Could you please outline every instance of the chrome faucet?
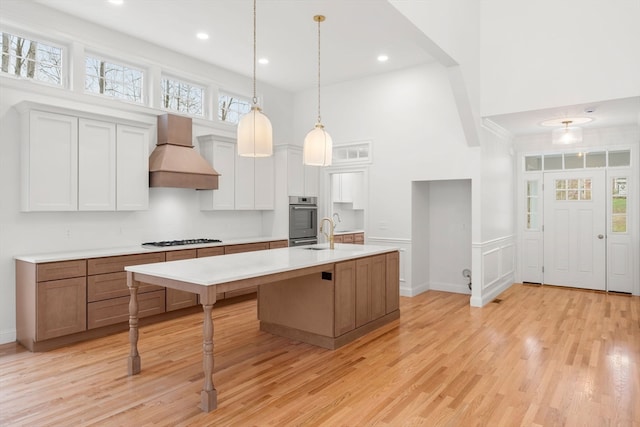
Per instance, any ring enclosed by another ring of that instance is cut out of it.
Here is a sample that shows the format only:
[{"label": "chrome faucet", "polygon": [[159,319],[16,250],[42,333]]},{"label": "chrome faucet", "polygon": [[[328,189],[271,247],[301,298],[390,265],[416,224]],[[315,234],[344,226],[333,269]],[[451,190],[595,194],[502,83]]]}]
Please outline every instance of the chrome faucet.
[{"label": "chrome faucet", "polygon": [[[320,232],[324,234],[329,242],[330,248],[330,249],[334,249],[334,232],[335,224],[331,218],[327,217],[323,217],[320,222]],[[329,234],[325,233],[323,230],[324,221],[328,221],[330,227]]]},{"label": "chrome faucet", "polygon": [[[334,224],[340,223],[341,221],[341,220],[340,216],[338,212],[335,212],[334,214],[333,212]],[[336,216],[337,218],[337,223],[336,220]]]}]

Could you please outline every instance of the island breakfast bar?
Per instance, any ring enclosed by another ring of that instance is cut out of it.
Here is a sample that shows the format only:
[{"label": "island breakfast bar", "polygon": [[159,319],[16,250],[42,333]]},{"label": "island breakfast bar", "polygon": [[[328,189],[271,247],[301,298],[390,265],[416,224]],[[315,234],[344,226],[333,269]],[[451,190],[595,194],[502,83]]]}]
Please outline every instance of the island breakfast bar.
[{"label": "island breakfast bar", "polygon": [[337,348],[399,318],[399,251],[394,248],[366,245],[337,244],[334,250],[322,245],[287,248],[125,267],[130,294],[129,311],[129,330],[130,352],[128,359],[128,375],[135,375],[141,372],[141,360],[138,350],[138,289],[141,282],[198,294],[203,308],[203,360],[204,380],[200,408],[208,413],[217,407],[217,392],[213,383],[214,354],[212,309],[218,293],[258,286],[258,315],[261,330],[330,349]]}]

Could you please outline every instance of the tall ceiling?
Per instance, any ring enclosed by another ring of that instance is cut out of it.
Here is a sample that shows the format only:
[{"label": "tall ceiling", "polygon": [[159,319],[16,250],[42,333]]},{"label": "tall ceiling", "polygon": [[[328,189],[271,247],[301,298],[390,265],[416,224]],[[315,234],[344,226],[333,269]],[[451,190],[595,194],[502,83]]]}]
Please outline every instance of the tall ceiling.
[{"label": "tall ceiling", "polygon": [[[269,65],[258,65],[257,74],[259,80],[289,91],[297,91],[317,85],[318,28],[313,16],[320,14],[327,18],[321,25],[321,84],[329,84],[412,66],[432,61],[430,55],[416,43],[417,30],[392,6],[385,0],[257,0],[257,45],[258,57],[268,57]],[[126,0],[118,7],[105,0],[35,0],[46,6],[103,26],[188,55],[244,75],[251,76],[253,63],[253,2],[249,0]],[[203,41],[196,38],[197,32],[207,32],[211,38]],[[381,64],[376,58],[381,54],[388,55],[389,61]]]},{"label": "tall ceiling", "polygon": [[[321,24],[321,78],[323,86],[430,62],[434,60],[424,48],[426,36],[419,31],[386,0],[257,0],[257,56],[269,58],[269,65],[258,65],[257,79],[292,92],[313,88],[317,83],[317,24],[312,17],[318,14],[326,15],[326,21]],[[119,7],[106,0],[30,0],[82,19],[205,61],[246,76],[252,76],[253,58],[253,2],[249,0],[124,0]],[[535,111],[517,112],[488,118],[516,136],[545,133],[550,130],[540,125],[543,120],[571,116],[588,116],[594,119],[585,128],[606,127],[632,123],[638,126],[640,118],[640,97],[602,101]],[[209,34],[209,40],[198,40],[195,34],[202,31]],[[376,58],[381,54],[388,54],[389,60],[381,64]],[[26,0],[0,0],[6,2]]]}]

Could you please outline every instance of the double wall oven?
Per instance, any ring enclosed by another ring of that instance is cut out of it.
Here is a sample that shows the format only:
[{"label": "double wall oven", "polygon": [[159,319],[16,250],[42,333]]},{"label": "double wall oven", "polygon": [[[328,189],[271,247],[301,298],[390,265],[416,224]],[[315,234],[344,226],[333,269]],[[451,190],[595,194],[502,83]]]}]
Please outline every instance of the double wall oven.
[{"label": "double wall oven", "polygon": [[289,246],[300,246],[317,244],[318,210],[316,197],[307,197],[291,196],[289,200]]}]

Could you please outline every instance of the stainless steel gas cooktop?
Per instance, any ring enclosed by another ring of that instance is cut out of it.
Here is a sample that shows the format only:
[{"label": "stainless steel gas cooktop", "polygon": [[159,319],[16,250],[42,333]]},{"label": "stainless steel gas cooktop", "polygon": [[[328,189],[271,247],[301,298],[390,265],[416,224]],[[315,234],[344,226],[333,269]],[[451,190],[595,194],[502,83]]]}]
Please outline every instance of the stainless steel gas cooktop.
[{"label": "stainless steel gas cooktop", "polygon": [[200,239],[193,239],[177,240],[165,241],[151,242],[143,243],[142,246],[163,247],[173,246],[192,245],[197,244],[220,243],[223,241],[216,239],[198,238]]}]

